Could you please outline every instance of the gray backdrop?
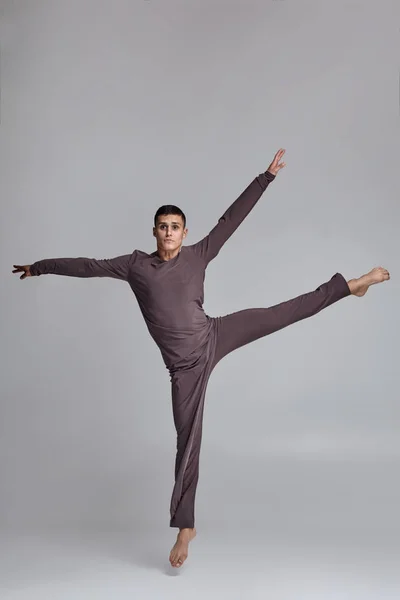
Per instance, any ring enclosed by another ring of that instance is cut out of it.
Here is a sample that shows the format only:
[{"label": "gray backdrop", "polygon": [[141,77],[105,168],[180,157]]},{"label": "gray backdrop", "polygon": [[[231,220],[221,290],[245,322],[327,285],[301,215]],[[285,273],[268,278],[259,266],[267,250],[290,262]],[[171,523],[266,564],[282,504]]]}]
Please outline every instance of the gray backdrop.
[{"label": "gray backdrop", "polygon": [[399,126],[398,35],[400,8],[395,2],[184,1],[37,1],[1,2],[1,275],[1,526],[3,531],[104,530],[167,530],[175,448],[168,373],[145,325],[128,284],[110,279],[80,279],[48,275],[21,281],[11,273],[13,264],[29,264],[42,258],[85,256],[105,259],[138,249],[153,252],[152,221],[155,210],[163,203],[178,204],[188,215],[188,245],[204,236],[252,179],[267,168],[278,148],[285,147],[287,165],[207,270],[205,311],[214,317],[245,308],[272,305],[313,289],[339,271],[349,280],[380,264],[389,269],[392,281],[373,287],[363,299],[348,298],[309,319],[234,352],[218,365],[210,381],[206,405],[196,514],[198,531],[262,528],[266,535],[346,536],[394,545],[398,537],[399,408],[398,404]]}]

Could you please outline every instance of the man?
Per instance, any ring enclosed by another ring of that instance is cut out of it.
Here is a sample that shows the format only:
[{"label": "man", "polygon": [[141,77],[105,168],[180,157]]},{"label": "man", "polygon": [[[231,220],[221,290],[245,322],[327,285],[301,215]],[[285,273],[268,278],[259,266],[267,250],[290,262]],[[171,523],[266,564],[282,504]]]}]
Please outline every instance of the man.
[{"label": "man", "polygon": [[155,215],[153,234],[157,242],[157,250],[151,254],[136,250],[129,254],[110,259],[69,258],[47,259],[23,266],[15,265],[14,273],[24,272],[19,279],[48,273],[78,277],[111,277],[127,281],[136,297],[150,333],[160,350],[171,377],[173,414],[177,435],[177,449],[175,465],[175,482],[170,505],[170,526],[179,528],[176,542],[170,553],[171,566],[180,567],[187,558],[189,542],[196,536],[194,512],[195,496],[198,480],[204,399],[208,380],[213,369],[222,358],[237,348],[315,314],[348,295],[363,296],[371,285],[390,279],[389,271],[379,266],[359,278],[346,281],[339,272],[313,291],[272,307],[243,310],[223,317],[211,318],[203,310],[204,292],[203,283],[207,266],[255,205],[271,182],[285,165],[281,160],[286,150],[280,148],[266,172],[256,177],[228,209],[208,235],[191,246],[182,246],[188,232],[184,213],[176,206],[162,206]]}]

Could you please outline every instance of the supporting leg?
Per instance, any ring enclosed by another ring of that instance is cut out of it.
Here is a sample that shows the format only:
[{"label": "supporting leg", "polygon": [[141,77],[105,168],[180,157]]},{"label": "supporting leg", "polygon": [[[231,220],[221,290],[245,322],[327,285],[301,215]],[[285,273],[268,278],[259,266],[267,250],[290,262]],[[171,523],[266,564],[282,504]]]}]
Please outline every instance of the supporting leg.
[{"label": "supporting leg", "polygon": [[202,433],[202,424],[206,389],[211,369],[211,362],[206,352],[197,366],[188,369],[179,370],[172,375],[172,397],[174,421],[177,433],[177,449],[175,465],[175,483],[171,499],[170,514],[170,526],[179,528],[177,540],[170,553],[171,566],[180,567],[187,558],[188,544],[196,535],[195,524],[195,498],[199,474],[199,462]]},{"label": "supporting leg", "polygon": [[199,472],[199,459],[201,443],[204,400],[209,374],[205,364],[198,367],[178,372],[172,377],[172,400],[174,421],[177,434],[177,448],[175,464],[175,483],[171,499],[170,512],[171,516],[170,527],[189,528],[194,528],[194,502]]}]

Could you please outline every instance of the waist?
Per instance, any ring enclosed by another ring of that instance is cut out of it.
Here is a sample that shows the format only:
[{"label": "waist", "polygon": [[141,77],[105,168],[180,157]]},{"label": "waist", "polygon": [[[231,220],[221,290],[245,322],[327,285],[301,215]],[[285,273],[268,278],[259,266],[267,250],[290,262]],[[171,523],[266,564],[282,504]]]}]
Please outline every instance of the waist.
[{"label": "waist", "polygon": [[160,350],[165,364],[170,371],[177,368],[191,356],[190,360],[196,360],[196,352],[201,353],[203,348],[207,343],[210,332],[213,327],[213,319],[204,314],[204,320],[201,325],[194,328],[170,328],[146,321],[147,326],[150,333]]}]

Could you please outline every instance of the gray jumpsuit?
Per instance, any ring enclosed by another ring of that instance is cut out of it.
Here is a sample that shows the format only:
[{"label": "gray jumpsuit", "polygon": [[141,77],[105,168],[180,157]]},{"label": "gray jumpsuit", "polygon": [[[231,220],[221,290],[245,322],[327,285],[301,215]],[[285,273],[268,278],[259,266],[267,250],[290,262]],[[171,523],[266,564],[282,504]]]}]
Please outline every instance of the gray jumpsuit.
[{"label": "gray jumpsuit", "polygon": [[198,477],[204,403],[207,384],[212,370],[221,359],[235,349],[313,315],[351,293],[343,276],[339,273],[313,291],[269,308],[246,309],[223,317],[210,317],[203,311],[205,269],[252,209],[275,176],[267,171],[254,179],[228,209],[208,235],[193,245],[183,246],[177,256],[167,261],[161,260],[156,252],[149,254],[139,250],[116,258],[99,260],[85,257],[47,259],[35,262],[30,268],[31,274],[36,276],[49,273],[77,277],[111,277],[127,281],[135,295],[149,331],[159,348],[171,379],[173,416],[177,434],[177,448],[175,464],[175,482],[170,503],[170,527],[193,528],[195,523],[194,508]]}]

